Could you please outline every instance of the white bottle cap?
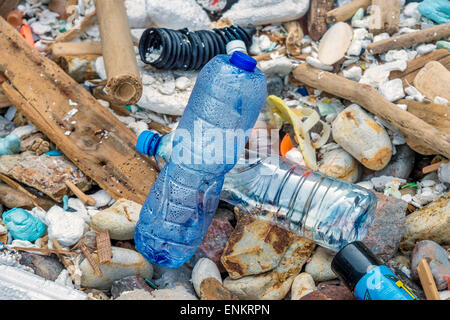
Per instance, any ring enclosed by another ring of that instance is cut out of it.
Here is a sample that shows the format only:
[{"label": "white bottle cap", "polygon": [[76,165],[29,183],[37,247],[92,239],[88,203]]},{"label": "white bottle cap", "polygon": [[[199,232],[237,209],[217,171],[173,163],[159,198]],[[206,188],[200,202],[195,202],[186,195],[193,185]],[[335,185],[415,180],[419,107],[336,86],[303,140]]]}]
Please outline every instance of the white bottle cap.
[{"label": "white bottle cap", "polygon": [[228,55],[232,55],[234,51],[239,51],[243,53],[247,54],[247,50],[245,44],[242,40],[232,40],[226,44],[226,51]]}]

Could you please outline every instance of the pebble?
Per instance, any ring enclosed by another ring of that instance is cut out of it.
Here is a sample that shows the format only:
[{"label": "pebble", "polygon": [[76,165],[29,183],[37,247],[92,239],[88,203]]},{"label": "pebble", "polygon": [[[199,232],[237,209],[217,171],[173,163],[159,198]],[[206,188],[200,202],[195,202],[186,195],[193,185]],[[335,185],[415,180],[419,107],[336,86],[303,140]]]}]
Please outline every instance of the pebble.
[{"label": "pebble", "polygon": [[357,182],[360,176],[362,171],[358,162],[347,152],[343,148],[338,148],[325,153],[319,165],[319,171],[329,176],[346,181],[353,183]]},{"label": "pebble", "polygon": [[379,87],[379,91],[383,97],[387,99],[388,101],[393,102],[403,98],[405,95],[403,88],[403,84],[402,80],[398,78],[399,79],[395,79],[381,83]]},{"label": "pebble", "polygon": [[21,257],[19,261],[21,265],[27,266],[33,269],[34,273],[48,280],[55,281],[63,270],[65,270],[64,267],[58,258],[54,255],[47,256],[43,255],[36,254],[23,251],[25,252],[21,252]]},{"label": "pebble", "polygon": [[206,278],[201,282],[200,289],[200,294],[201,300],[239,300],[239,298],[233,294],[223,286],[221,281],[220,281],[215,278]]},{"label": "pebble", "polygon": [[436,49],[448,49],[446,50],[450,51],[450,43],[449,41],[445,41],[441,40],[436,42]]},{"label": "pebble", "polygon": [[406,231],[404,236],[400,245],[400,250],[403,252],[410,252],[414,247],[416,242],[423,240],[431,240],[439,244],[445,244],[450,242],[450,192],[446,193],[446,194],[422,208],[415,211],[406,217],[405,223]]},{"label": "pebble", "polygon": [[269,77],[267,80],[267,94],[270,95],[280,96],[284,87],[283,81],[280,77],[276,76],[272,76],[274,77]]},{"label": "pebble", "polygon": [[428,263],[432,273],[438,290],[443,290],[447,289],[448,285],[448,280],[443,276],[450,275],[450,266],[449,255],[447,251],[434,241],[428,240],[422,240],[424,241],[417,242],[412,253],[411,264],[411,268],[413,279],[417,280],[419,279],[417,271],[418,264],[422,259],[426,259]]},{"label": "pebble", "polygon": [[94,206],[96,208],[100,208],[111,204],[112,200],[113,200],[111,196],[104,190],[100,190],[90,195],[96,202]]},{"label": "pebble", "polygon": [[225,247],[221,260],[223,265],[232,279],[238,279],[245,276],[259,274],[276,268],[290,245],[293,238],[292,234],[278,226],[262,220],[253,218],[247,215],[243,215],[239,220]]},{"label": "pebble", "polygon": [[389,162],[392,155],[392,146],[389,136],[383,127],[376,123],[373,117],[366,112],[359,105],[352,104],[337,115],[332,124],[332,134],[335,141],[345,150],[366,167],[373,170],[382,170]]},{"label": "pebble", "polygon": [[231,235],[233,231],[233,227],[228,220],[218,218],[217,209],[215,217],[209,227],[208,231],[204,237],[203,236],[202,242],[197,250],[190,260],[186,263],[193,267],[197,262],[200,259],[205,257],[211,259],[218,267],[221,272],[225,271],[220,259],[226,244]]},{"label": "pebble", "polygon": [[[102,289],[109,289],[112,285],[113,281],[124,278],[128,276],[139,276],[144,278],[151,279],[153,275],[153,268],[151,264],[140,255],[137,251],[115,247],[112,247],[113,256],[111,260],[99,266],[102,273],[102,277],[97,276],[87,259],[83,260],[80,265],[80,269],[82,272],[81,285],[82,287]],[[97,255],[93,252],[94,259],[98,261]]]},{"label": "pebble", "polygon": [[362,75],[362,71],[361,67],[355,66],[354,66],[347,70],[343,70],[343,76],[348,79],[358,82],[361,79]]},{"label": "pebble", "polygon": [[293,281],[291,289],[291,300],[299,300],[304,296],[314,291],[316,288],[314,280],[311,275],[305,272],[303,272],[296,276],[294,280]]},{"label": "pebble", "polygon": [[76,213],[69,212],[65,212],[61,207],[57,206],[53,206],[47,213],[46,218],[46,222],[48,226],[48,235],[50,239],[55,239],[63,246],[71,246],[77,243],[81,238],[85,230],[85,222],[83,218]]},{"label": "pebble", "polygon": [[133,276],[135,275],[126,277],[113,281],[110,291],[113,299],[118,298],[123,292],[136,290],[137,289],[141,289],[151,293],[154,289],[149,286],[142,277],[137,276]]},{"label": "pebble", "polygon": [[415,159],[415,152],[406,144],[402,145],[396,147],[397,151],[389,163],[384,169],[374,172],[370,175],[365,178],[368,179],[372,177],[390,176],[395,177],[402,179],[407,179],[410,175],[414,167]]},{"label": "pebble", "polygon": [[418,55],[422,56],[435,50],[438,47],[434,44],[421,44],[416,48]]},{"label": "pebble", "polygon": [[438,170],[438,177],[441,182],[445,183],[450,184],[450,162],[443,164],[441,164]]},{"label": "pebble", "polygon": [[224,13],[223,18],[229,19],[234,25],[246,25],[250,24],[259,25],[296,20],[300,18],[306,14],[309,8],[310,0],[265,0],[262,4],[260,0],[248,0],[246,1],[240,1],[235,4],[228,10]]},{"label": "pebble", "polygon": [[306,272],[311,275],[315,282],[320,282],[335,279],[337,278],[336,274],[331,270],[331,262],[335,256],[328,251],[322,247],[318,247],[312,256],[310,261],[306,264],[305,271]]},{"label": "pebble", "polygon": [[132,291],[128,291],[121,294],[116,300],[198,300],[196,296],[190,293],[183,287],[179,286],[172,289],[165,289],[155,290],[151,292],[148,292],[142,289],[137,289]]},{"label": "pebble", "polygon": [[270,60],[264,60],[259,62],[258,65],[259,69],[265,73],[268,77],[271,76],[277,75],[278,76],[283,77],[287,75],[293,70],[294,66],[290,59],[285,56],[277,56]]},{"label": "pebble", "polygon": [[398,249],[401,240],[405,232],[405,217],[408,204],[402,200],[386,196],[377,192],[375,192],[377,199],[377,205],[374,218],[368,232],[363,241],[372,252],[385,260],[387,260],[394,256]]},{"label": "pebble", "polygon": [[247,276],[236,280],[228,277],[223,281],[223,286],[240,299],[245,300],[282,300],[288,293],[294,279],[300,272],[304,264],[311,254],[315,246],[314,242],[307,239],[296,236],[279,263],[274,270],[256,275]]},{"label": "pebble", "polygon": [[116,201],[114,205],[94,215],[91,219],[91,225],[94,230],[100,231],[105,229],[109,231],[111,239],[118,240],[130,240],[134,238],[135,227],[139,217],[142,206],[134,201],[123,199],[123,198]]},{"label": "pebble", "polygon": [[195,291],[199,297],[201,296],[200,291],[200,286],[203,280],[210,278],[214,278],[222,284],[222,279],[219,270],[216,265],[212,260],[205,258],[201,258],[196,264],[192,272],[191,280],[194,287]]},{"label": "pebble", "polygon": [[344,284],[336,285],[324,283],[322,283],[318,285],[317,290],[322,294],[333,300],[356,300],[352,293]]},{"label": "pebble", "polygon": [[[14,132],[14,128],[16,127],[14,123],[6,119],[2,116],[0,114],[0,138],[6,137],[9,134]],[[19,137],[20,139],[20,136]]]}]

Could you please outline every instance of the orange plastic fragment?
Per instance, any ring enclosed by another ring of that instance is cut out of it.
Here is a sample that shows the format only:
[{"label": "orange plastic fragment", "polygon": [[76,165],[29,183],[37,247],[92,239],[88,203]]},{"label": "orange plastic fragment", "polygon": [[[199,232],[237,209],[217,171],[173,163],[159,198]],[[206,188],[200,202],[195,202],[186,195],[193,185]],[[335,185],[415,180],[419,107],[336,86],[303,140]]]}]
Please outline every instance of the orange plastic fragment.
[{"label": "orange plastic fragment", "polygon": [[34,40],[32,32],[30,26],[27,24],[23,24],[21,28],[20,27],[20,32],[27,42],[31,47],[36,48],[34,42]]},{"label": "orange plastic fragment", "polygon": [[280,145],[280,155],[281,153],[282,157],[286,157],[286,153],[290,151],[294,147],[288,133],[283,138]]},{"label": "orange plastic fragment", "polygon": [[21,26],[23,21],[23,12],[19,10],[13,10],[8,14],[7,19],[8,23],[9,23],[15,28],[17,28]]}]

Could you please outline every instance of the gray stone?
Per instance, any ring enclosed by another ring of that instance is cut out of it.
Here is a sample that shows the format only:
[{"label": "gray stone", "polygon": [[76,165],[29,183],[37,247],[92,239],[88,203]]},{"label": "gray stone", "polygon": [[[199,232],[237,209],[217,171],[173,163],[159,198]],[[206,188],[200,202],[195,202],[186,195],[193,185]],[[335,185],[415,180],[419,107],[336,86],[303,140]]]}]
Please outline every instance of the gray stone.
[{"label": "gray stone", "polygon": [[375,192],[377,199],[377,206],[374,218],[367,235],[363,241],[372,252],[385,260],[389,260],[397,251],[401,240],[405,231],[405,217],[407,206],[407,202]]},{"label": "gray stone", "polygon": [[274,76],[267,79],[267,94],[269,95],[273,95],[280,96],[284,87],[283,81],[280,77],[276,76]]},{"label": "gray stone", "polygon": [[[97,276],[87,259],[83,260],[80,265],[80,268],[82,272],[81,285],[88,288],[109,289],[112,285],[112,281],[133,275],[151,279],[153,274],[153,268],[151,264],[140,255],[137,251],[115,247],[112,247],[113,256],[111,260],[99,266],[102,273],[102,277]],[[97,256],[94,252],[93,256],[96,261],[99,261]]]},{"label": "gray stone", "polygon": [[418,276],[417,269],[419,263],[422,259],[426,259],[428,263],[434,278],[438,290],[443,290],[448,288],[448,282],[446,278],[443,277],[446,275],[450,275],[450,264],[447,251],[434,241],[428,240],[424,240],[417,243],[412,253],[411,266],[412,273],[413,279],[418,280]]},{"label": "gray stone", "polygon": [[153,291],[154,289],[149,286],[142,277],[134,276],[131,276],[116,280],[115,280],[112,285],[111,290],[111,294],[114,299],[118,298],[123,292],[136,290],[137,289],[141,289],[146,291],[149,292]]},{"label": "gray stone", "polygon": [[0,116],[0,138],[3,138],[10,134],[12,130],[16,127],[14,123],[10,121],[9,121],[2,116]]},{"label": "gray stone", "polygon": [[312,277],[316,282],[320,282],[330,280],[337,278],[336,274],[332,271],[331,266],[331,262],[334,257],[329,251],[322,247],[318,247],[311,257],[310,262],[306,263],[305,271],[312,276]]},{"label": "gray stone", "polygon": [[21,254],[20,264],[31,267],[36,274],[48,280],[52,281],[56,280],[61,272],[64,268],[64,267],[57,257],[54,255],[47,256],[35,254],[23,251]]},{"label": "gray stone", "polygon": [[411,173],[413,169],[415,161],[415,153],[407,144],[403,144],[405,145],[396,146],[396,153],[391,159],[388,165],[383,169],[379,171],[375,171],[372,175],[364,178],[364,180],[368,180],[373,177],[387,176],[391,176],[396,177],[403,179],[407,179]]}]

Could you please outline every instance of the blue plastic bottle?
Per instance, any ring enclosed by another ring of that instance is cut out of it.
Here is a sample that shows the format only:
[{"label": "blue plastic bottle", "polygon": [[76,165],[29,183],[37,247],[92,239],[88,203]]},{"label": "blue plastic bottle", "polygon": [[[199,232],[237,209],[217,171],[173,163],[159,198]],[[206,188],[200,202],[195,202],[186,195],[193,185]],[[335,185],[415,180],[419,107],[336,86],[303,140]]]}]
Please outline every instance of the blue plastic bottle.
[{"label": "blue plastic bottle", "polygon": [[[173,153],[153,185],[141,211],[140,218],[136,226],[135,237],[136,248],[144,257],[153,263],[172,268],[178,268],[194,254],[211,222],[218,204],[225,174],[236,164],[248,138],[250,130],[254,125],[267,96],[265,75],[256,67],[257,61],[242,52],[234,52],[232,56],[226,55],[218,55],[205,65],[200,72],[186,108],[173,137]],[[157,142],[151,135],[141,135],[136,146],[139,152],[157,147]],[[243,131],[243,139],[230,139],[232,135]],[[230,154],[230,140],[234,143]]]},{"label": "blue plastic bottle", "polygon": [[[261,219],[269,220],[301,236],[311,239],[321,246],[337,251],[349,243],[364,240],[372,223],[377,203],[375,194],[364,188],[313,171],[290,161],[277,155],[271,155],[257,154],[246,149],[236,166],[226,174],[221,194],[221,199],[239,207]],[[141,134],[138,140],[151,138],[154,143],[146,149],[138,151],[149,156],[155,156],[159,169],[163,167],[166,160],[170,157],[174,132],[162,136],[148,132]]]}]

